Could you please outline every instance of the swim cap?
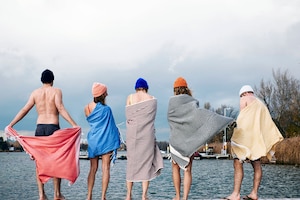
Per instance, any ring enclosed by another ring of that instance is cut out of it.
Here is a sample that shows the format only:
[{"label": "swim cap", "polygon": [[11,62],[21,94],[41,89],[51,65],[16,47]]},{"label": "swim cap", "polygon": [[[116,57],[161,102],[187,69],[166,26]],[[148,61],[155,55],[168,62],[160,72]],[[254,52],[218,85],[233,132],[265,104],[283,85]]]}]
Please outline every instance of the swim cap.
[{"label": "swim cap", "polygon": [[178,77],[175,81],[174,84],[174,88],[181,87],[188,87],[186,80],[182,77]]},{"label": "swim cap", "polygon": [[41,82],[44,83],[52,83],[54,79],[54,75],[53,72],[48,69],[47,69],[43,71],[41,77]]},{"label": "swim cap", "polygon": [[136,81],[135,88],[135,89],[142,88],[144,89],[148,89],[148,86],[147,81],[142,78],[140,78]]},{"label": "swim cap", "polygon": [[103,84],[96,82],[94,84],[93,82],[92,91],[93,97],[98,97],[105,93],[107,91],[107,87]]},{"label": "swim cap", "polygon": [[243,94],[245,92],[254,92],[251,86],[249,85],[245,85],[240,89],[239,94],[240,97],[242,93]]}]

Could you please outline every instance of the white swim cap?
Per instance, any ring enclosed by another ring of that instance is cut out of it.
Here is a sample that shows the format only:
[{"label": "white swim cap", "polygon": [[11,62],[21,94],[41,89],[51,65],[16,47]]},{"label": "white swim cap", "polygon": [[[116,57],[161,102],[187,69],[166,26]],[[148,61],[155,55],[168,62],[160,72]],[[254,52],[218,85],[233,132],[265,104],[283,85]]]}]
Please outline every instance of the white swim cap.
[{"label": "white swim cap", "polygon": [[245,92],[253,92],[254,94],[254,92],[251,86],[249,85],[245,85],[240,89],[239,94],[240,97],[242,93],[243,94]]}]

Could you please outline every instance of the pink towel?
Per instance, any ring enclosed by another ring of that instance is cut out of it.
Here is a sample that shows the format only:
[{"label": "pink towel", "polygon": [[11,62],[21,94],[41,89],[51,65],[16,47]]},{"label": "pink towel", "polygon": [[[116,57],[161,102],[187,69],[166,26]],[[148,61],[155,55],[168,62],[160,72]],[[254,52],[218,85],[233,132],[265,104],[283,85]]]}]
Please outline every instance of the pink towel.
[{"label": "pink towel", "polygon": [[42,183],[46,183],[50,178],[55,177],[69,180],[71,185],[75,182],[80,173],[79,168],[79,157],[80,145],[81,127],[61,129],[56,131],[50,136],[41,136],[37,137],[33,136],[24,136],[20,135],[11,127],[7,126],[4,131],[10,136],[15,137],[22,146],[27,153],[34,157],[39,177]]}]

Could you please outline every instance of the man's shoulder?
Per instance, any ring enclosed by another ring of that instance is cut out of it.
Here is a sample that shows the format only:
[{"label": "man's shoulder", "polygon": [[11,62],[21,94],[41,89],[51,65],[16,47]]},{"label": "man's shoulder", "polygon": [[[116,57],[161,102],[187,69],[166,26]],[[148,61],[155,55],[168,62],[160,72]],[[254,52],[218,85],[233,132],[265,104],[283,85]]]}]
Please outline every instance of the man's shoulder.
[{"label": "man's shoulder", "polygon": [[52,89],[58,92],[59,92],[63,91],[59,88],[52,87]]},{"label": "man's shoulder", "polygon": [[62,92],[60,88],[53,88],[55,87],[47,88],[48,89],[41,87],[39,88],[38,88],[32,91],[31,95],[34,96],[40,95],[41,93],[45,93],[46,91],[50,91],[50,93],[55,94],[61,94]]},{"label": "man's shoulder", "polygon": [[52,87],[48,89],[50,90],[50,91],[54,93],[62,93],[62,90],[59,88]]}]

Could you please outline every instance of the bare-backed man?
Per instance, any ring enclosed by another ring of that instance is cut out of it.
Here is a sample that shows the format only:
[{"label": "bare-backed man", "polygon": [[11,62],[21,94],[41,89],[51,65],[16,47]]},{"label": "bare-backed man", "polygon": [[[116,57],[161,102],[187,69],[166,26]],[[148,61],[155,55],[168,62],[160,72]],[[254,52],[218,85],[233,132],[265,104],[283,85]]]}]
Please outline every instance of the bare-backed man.
[{"label": "bare-backed man", "polygon": [[[42,87],[34,90],[31,94],[27,102],[24,107],[20,110],[13,120],[10,122],[9,126],[13,127],[17,123],[35,106],[38,115],[37,118],[37,125],[35,133],[35,136],[47,136],[52,135],[54,131],[60,129],[59,122],[59,114],[69,123],[75,128],[77,126],[76,122],[72,119],[68,112],[65,108],[63,104],[62,97],[62,93],[61,89],[53,87],[54,75],[52,71],[47,69],[42,72],[41,77]],[[64,198],[60,191],[61,179],[53,177],[54,191],[54,199],[59,200]],[[44,189],[44,184],[40,180],[37,172],[36,174],[40,200],[46,200],[47,198]]]}]

